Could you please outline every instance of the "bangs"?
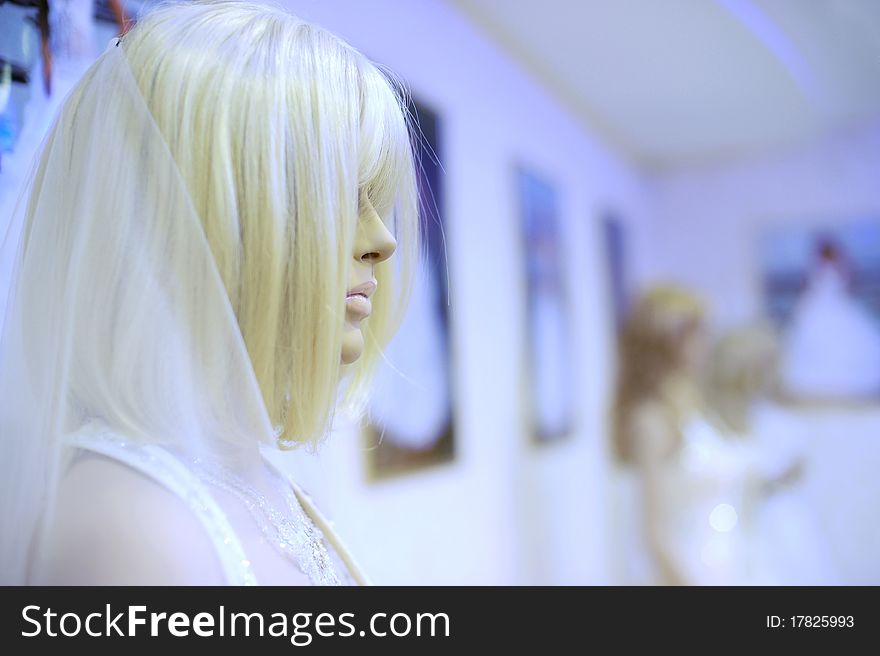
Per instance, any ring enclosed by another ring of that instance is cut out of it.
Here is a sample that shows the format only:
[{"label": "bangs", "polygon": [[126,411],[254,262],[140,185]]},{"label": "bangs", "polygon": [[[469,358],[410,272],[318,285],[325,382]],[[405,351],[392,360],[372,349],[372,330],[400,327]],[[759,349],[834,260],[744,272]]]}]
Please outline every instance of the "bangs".
[{"label": "bangs", "polygon": [[360,140],[358,170],[358,180],[359,192],[365,193],[381,218],[387,222],[393,212],[402,189],[407,189],[413,182],[413,166],[412,149],[407,118],[408,96],[402,84],[398,82],[389,74],[385,74],[368,63],[362,71],[361,92]]}]

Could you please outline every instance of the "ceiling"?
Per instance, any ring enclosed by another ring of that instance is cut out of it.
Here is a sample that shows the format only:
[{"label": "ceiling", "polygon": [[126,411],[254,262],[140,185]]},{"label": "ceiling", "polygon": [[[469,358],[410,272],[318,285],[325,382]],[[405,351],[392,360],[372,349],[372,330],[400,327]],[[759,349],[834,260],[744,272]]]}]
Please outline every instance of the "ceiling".
[{"label": "ceiling", "polygon": [[595,131],[640,166],[663,169],[723,162],[800,144],[880,117],[880,0],[449,0],[560,98]]}]

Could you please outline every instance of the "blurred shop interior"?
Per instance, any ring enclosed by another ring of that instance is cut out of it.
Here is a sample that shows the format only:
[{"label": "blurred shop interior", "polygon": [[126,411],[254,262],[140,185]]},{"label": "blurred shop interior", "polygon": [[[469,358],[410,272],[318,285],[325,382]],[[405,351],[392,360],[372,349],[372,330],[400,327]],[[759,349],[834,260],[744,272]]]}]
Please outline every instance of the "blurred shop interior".
[{"label": "blurred shop interior", "polygon": [[[375,582],[385,584],[880,584],[880,153],[880,3],[870,0],[807,3],[796,0],[418,0],[275,0],[281,6],[338,34],[407,81],[421,129],[425,256],[407,317],[378,376],[368,420],[342,421],[316,457],[299,450],[277,456],[319,503]],[[56,111],[78,78],[115,35],[151,4],[145,0],[0,0],[0,231]],[[1,262],[0,289],[9,286],[9,262]]]}]

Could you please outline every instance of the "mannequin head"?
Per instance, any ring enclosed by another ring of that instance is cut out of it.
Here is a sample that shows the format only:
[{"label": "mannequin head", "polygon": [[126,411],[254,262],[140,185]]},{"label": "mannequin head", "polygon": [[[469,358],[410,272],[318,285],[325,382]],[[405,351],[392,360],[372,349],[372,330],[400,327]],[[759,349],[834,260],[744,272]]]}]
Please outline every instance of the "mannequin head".
[{"label": "mannequin head", "polygon": [[[340,380],[347,378],[347,401],[361,406],[372,364],[400,317],[417,229],[417,195],[405,98],[398,84],[353,48],[330,33],[278,9],[238,1],[162,5],[141,19],[121,42],[134,77],[188,188],[237,320],[269,415],[287,443],[309,442],[325,434],[335,407]],[[395,251],[402,262],[393,267],[390,258]]]},{"label": "mannequin head", "polygon": [[620,364],[626,370],[638,371],[638,380],[660,381],[669,375],[682,374],[695,375],[700,369],[705,358],[704,311],[702,303],[687,291],[671,286],[658,286],[649,289],[638,299],[624,327],[620,341]]},{"label": "mannequin head", "polygon": [[614,411],[615,417],[615,438],[617,455],[626,462],[631,456],[628,437],[623,427],[633,409],[642,402],[661,399],[671,381],[694,381],[705,359],[704,309],[699,299],[684,290],[670,286],[657,286],[648,290],[638,299],[629,316],[619,337],[617,386]]},{"label": "mannequin head", "polygon": [[[58,483],[72,454],[68,434],[95,427],[124,437],[126,443],[171,445],[189,458],[205,457],[246,467],[259,460],[259,443],[270,443],[279,426],[278,445],[312,444],[327,434],[343,379],[348,401],[361,401],[371,365],[399,318],[418,232],[417,189],[404,94],[391,78],[339,38],[280,10],[242,2],[221,0],[158,5],[120,39],[112,41],[67,95],[23,191],[28,199],[13,211],[12,281],[0,341],[0,581],[22,581],[41,529],[50,526]],[[350,293],[371,292],[368,310],[364,298],[348,300]],[[375,279],[375,291],[358,287]]]},{"label": "mannequin head", "polygon": [[762,323],[733,330],[721,337],[713,347],[709,370],[708,383],[709,398],[716,412],[729,428],[740,434],[745,434],[749,428],[749,411],[756,402],[769,398],[775,393],[778,385],[779,339],[772,325]]}]

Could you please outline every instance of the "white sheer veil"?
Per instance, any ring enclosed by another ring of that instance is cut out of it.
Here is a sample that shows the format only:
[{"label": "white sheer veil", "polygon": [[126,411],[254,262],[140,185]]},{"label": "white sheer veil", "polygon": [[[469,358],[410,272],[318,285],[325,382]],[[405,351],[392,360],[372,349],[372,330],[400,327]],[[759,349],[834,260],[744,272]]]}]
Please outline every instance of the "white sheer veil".
[{"label": "white sheer veil", "polygon": [[27,188],[7,230],[2,256],[12,258],[12,275],[0,340],[0,583],[26,583],[28,570],[38,558],[41,528],[50,521],[59,475],[63,468],[65,436],[94,421],[141,442],[169,443],[198,455],[229,458],[239,446],[274,442],[273,429],[239,326],[184,180],[129,68],[123,48],[114,40],[69,95],[46,141]]}]

